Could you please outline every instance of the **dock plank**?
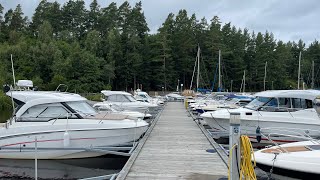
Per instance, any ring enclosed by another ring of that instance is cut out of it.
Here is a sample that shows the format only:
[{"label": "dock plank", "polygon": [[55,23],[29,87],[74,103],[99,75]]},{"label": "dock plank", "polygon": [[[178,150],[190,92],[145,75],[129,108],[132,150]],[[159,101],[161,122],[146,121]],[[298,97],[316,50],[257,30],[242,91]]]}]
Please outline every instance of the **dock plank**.
[{"label": "dock plank", "polygon": [[155,126],[133,164],[126,178],[127,180],[136,179],[196,179],[205,180],[210,179],[212,180],[227,176],[227,168],[217,153],[209,153],[205,150],[213,148],[191,117],[186,116],[189,115],[184,108],[183,103],[179,102],[171,102],[167,104]]}]

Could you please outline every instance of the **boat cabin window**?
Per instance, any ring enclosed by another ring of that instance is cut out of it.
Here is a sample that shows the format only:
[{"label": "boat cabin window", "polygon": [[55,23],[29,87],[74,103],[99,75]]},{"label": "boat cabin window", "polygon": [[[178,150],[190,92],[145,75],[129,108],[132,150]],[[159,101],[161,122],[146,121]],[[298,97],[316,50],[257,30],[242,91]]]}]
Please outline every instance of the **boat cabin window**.
[{"label": "boat cabin window", "polygon": [[82,101],[76,101],[72,102],[67,102],[66,104],[71,107],[74,111],[78,113],[82,116],[94,115],[97,114],[97,113],[94,108],[87,103],[88,102]]},{"label": "boat cabin window", "polygon": [[125,96],[130,102],[134,102],[137,101],[133,96],[129,95],[125,95]]},{"label": "boat cabin window", "polygon": [[131,100],[127,97],[131,97],[130,96],[126,96],[121,94],[116,94],[114,95],[110,95],[107,100],[113,102],[131,102]]},{"label": "boat cabin window", "polygon": [[271,98],[269,102],[268,102],[263,106],[272,107],[278,107],[278,102],[276,98]]},{"label": "boat cabin window", "polygon": [[275,98],[263,97],[258,97],[256,98],[247,105],[245,107],[249,109],[257,110],[260,107],[266,105],[266,103],[267,103],[273,99]]},{"label": "boat cabin window", "polygon": [[66,109],[66,108],[61,105],[63,104],[57,103],[50,103],[52,104],[47,104],[37,105],[29,108],[21,117],[16,120],[21,121],[31,121],[29,122],[48,121],[54,119],[59,119],[74,118],[75,116],[70,114]]},{"label": "boat cabin window", "polygon": [[281,108],[282,107],[287,108],[291,108],[291,103],[290,98],[280,98],[278,99],[279,103],[279,107]]},{"label": "boat cabin window", "polygon": [[139,94],[139,96],[143,98],[148,99],[148,97],[147,96],[143,94]]}]

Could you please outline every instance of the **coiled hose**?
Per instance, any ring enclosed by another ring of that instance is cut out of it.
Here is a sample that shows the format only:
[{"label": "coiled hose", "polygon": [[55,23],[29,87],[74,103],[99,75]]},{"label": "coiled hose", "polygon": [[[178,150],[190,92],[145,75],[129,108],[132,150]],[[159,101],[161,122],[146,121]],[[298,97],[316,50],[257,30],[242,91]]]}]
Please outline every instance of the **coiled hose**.
[{"label": "coiled hose", "polygon": [[[241,180],[243,179],[248,180],[257,180],[254,168],[256,165],[255,157],[254,156],[254,152],[249,137],[245,135],[241,135],[240,140],[241,159],[240,163],[240,167],[239,172],[240,172],[239,179]],[[231,158],[232,158],[232,152],[236,145],[236,144],[230,149],[229,158],[229,167],[230,167]],[[230,179],[230,168],[229,169],[228,172],[228,179]],[[253,160],[253,164],[252,162],[251,160]]]}]

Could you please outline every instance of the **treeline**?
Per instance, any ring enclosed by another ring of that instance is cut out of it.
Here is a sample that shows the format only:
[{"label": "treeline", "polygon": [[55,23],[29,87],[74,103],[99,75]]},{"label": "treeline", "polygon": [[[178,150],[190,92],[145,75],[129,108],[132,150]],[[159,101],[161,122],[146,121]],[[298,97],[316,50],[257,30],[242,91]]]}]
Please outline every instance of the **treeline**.
[{"label": "treeline", "polygon": [[[50,2],[42,0],[36,9],[31,19],[25,17],[20,5],[3,13],[3,6],[0,7],[0,84],[12,82],[10,54],[13,56],[16,79],[31,79],[41,90],[53,90],[60,84],[67,84],[70,92],[98,92],[103,89],[124,90],[130,90],[142,85],[144,90],[161,90],[166,86],[167,90],[175,90],[179,81],[185,88],[189,88],[193,72],[198,46],[201,50],[201,87],[217,89],[217,74],[218,50],[222,51],[222,80],[224,89],[230,89],[232,83],[233,91],[238,91],[241,87],[244,70],[246,71],[246,91],[263,91],[264,70],[266,61],[267,65],[266,89],[292,89],[297,87],[298,65],[299,53],[302,52],[302,80],[307,87],[311,87],[311,77],[312,61],[315,61],[315,77],[318,77],[318,65],[320,61],[320,45],[316,40],[307,47],[303,41],[295,42],[285,42],[275,39],[272,33],[251,32],[247,29],[238,29],[230,23],[223,24],[216,15],[209,21],[204,18],[198,19],[195,14],[188,15],[186,10],[181,10],[175,15],[171,13],[156,33],[151,34],[144,15],[141,2],[137,3],[132,7],[127,1],[120,5],[113,2],[106,7],[100,7],[96,0],[92,1],[89,9],[85,9],[85,2],[81,0],[70,0],[62,5],[57,2]],[[319,86],[319,80],[315,78],[315,87]]]}]

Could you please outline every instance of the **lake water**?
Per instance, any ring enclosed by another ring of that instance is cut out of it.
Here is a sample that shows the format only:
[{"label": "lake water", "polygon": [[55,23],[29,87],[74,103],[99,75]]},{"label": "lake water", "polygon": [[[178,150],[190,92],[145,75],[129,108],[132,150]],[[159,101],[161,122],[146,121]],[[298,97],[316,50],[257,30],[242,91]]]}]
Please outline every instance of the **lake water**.
[{"label": "lake water", "polygon": [[[38,160],[38,175],[39,179],[61,179],[66,180],[92,177],[105,175],[112,174],[120,172],[123,167],[128,159],[128,157],[117,156],[111,155],[99,157],[93,158],[80,159],[64,160]],[[35,169],[35,160],[20,160],[4,159],[0,159],[0,179],[3,180],[15,179],[19,180],[24,179],[34,179]],[[0,122],[4,122],[10,118],[13,113],[9,110],[5,111],[0,111]]]},{"label": "lake water", "polygon": [[[117,156],[113,155],[109,155],[100,157],[92,158],[80,159],[60,160],[38,160],[38,179],[61,179],[66,180],[92,177],[113,174],[120,172],[123,167],[128,159],[128,157]],[[24,160],[0,159],[0,179],[20,179],[34,179],[35,175],[35,160]]]}]

